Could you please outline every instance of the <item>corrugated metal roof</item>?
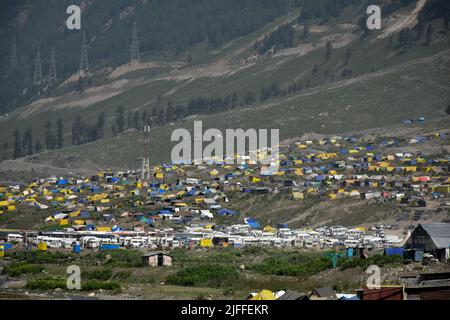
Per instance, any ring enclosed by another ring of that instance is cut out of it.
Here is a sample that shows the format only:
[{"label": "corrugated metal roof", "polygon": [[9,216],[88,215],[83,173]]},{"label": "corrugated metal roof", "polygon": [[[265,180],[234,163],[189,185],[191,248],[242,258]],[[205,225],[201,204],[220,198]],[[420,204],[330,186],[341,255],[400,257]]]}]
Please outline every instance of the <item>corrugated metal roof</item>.
[{"label": "corrugated metal roof", "polygon": [[420,224],[429,235],[438,248],[449,248],[450,246],[450,223],[433,223],[429,224]]}]

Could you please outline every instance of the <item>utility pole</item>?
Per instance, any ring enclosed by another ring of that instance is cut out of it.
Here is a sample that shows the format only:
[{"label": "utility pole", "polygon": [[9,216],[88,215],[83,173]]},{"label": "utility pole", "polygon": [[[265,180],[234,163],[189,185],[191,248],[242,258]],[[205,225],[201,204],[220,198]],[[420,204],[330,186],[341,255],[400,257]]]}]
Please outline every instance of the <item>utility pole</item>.
[{"label": "utility pole", "polygon": [[88,53],[88,49],[86,39],[86,31],[83,31],[82,38],[81,52],[80,63],[80,68],[79,73],[80,71],[80,76],[84,75],[89,69]]},{"label": "utility pole", "polygon": [[138,32],[137,29],[136,22],[133,22],[132,35],[130,50],[131,51],[130,62],[131,63],[139,62],[140,61],[139,42]]},{"label": "utility pole", "polygon": [[11,52],[11,74],[13,74],[18,68],[18,58],[17,53],[16,40],[14,36],[13,40]]},{"label": "utility pole", "polygon": [[151,129],[150,125],[146,124],[145,123],[143,130],[144,135],[143,140],[143,150],[142,163],[141,180],[143,181],[147,178],[148,182],[150,179],[150,145],[149,147],[150,141],[150,129]]},{"label": "utility pole", "polygon": [[35,86],[39,86],[42,82],[43,78],[42,73],[41,59],[40,52],[40,48],[38,45],[35,61],[35,65],[34,74],[33,83]]},{"label": "utility pole", "polygon": [[56,83],[57,82],[56,65],[56,60],[55,55],[54,48],[52,48],[51,53],[50,61],[50,65],[48,81],[49,85],[52,85]]}]

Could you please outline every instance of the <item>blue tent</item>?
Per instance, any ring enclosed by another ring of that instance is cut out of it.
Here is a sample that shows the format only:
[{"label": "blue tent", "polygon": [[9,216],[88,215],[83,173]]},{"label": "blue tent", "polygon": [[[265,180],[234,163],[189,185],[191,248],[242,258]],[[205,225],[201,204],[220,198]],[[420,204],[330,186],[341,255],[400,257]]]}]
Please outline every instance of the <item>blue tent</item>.
[{"label": "blue tent", "polygon": [[58,180],[58,185],[67,185],[68,184],[68,180],[64,179],[60,179],[62,180]]},{"label": "blue tent", "polygon": [[80,217],[85,218],[89,218],[90,216],[89,212],[82,211],[80,214]]},{"label": "blue tent", "polygon": [[86,226],[86,230],[91,231],[95,231],[95,226],[93,224],[89,224]]},{"label": "blue tent", "polygon": [[223,216],[225,215],[230,216],[235,216],[239,215],[239,213],[235,211],[228,209],[224,208],[217,210],[217,214]]},{"label": "blue tent", "polygon": [[251,229],[261,229],[261,226],[260,225],[255,219],[251,218],[245,218],[244,220],[246,224],[250,226]]}]

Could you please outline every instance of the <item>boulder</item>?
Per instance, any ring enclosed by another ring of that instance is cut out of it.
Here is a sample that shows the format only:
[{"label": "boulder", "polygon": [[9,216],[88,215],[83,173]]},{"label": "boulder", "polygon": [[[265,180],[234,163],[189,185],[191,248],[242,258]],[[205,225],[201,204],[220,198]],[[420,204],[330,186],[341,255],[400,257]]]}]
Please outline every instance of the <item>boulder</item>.
[{"label": "boulder", "polygon": [[27,283],[27,281],[25,280],[12,280],[4,283],[1,288],[4,289],[22,289],[26,287]]}]

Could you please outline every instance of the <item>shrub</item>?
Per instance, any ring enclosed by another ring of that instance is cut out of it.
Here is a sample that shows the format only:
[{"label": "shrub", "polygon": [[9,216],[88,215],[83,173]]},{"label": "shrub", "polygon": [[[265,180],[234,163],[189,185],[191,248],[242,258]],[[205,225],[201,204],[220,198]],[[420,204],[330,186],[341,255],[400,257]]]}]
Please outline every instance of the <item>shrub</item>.
[{"label": "shrub", "polygon": [[100,269],[102,270],[84,271],[82,274],[82,279],[93,280],[97,280],[106,281],[111,279],[112,277],[112,270],[110,269]]},{"label": "shrub", "polygon": [[122,280],[128,279],[131,275],[132,273],[129,271],[120,271],[116,272],[113,276],[113,279],[117,279]]},{"label": "shrub", "polygon": [[25,263],[16,263],[8,265],[5,269],[5,273],[13,277],[16,277],[25,274],[36,274],[40,273],[44,270],[45,270],[42,266],[38,265],[31,264]]},{"label": "shrub", "polygon": [[143,267],[142,256],[142,252],[135,250],[117,250],[113,251],[104,252],[97,254],[96,258],[105,261],[107,254],[111,257],[105,264],[111,267]]},{"label": "shrub", "polygon": [[319,254],[287,253],[285,255],[279,256],[274,256],[267,258],[261,263],[249,267],[252,269],[267,274],[294,276],[306,276],[313,275],[319,272],[327,269],[331,267],[331,263],[329,259]]},{"label": "shrub", "polygon": [[117,282],[109,281],[89,280],[87,281],[82,281],[81,290],[84,291],[93,291],[102,289],[103,290],[120,291],[121,288],[119,283]]},{"label": "shrub", "polygon": [[189,267],[185,268],[173,275],[169,275],[166,280],[167,283],[175,285],[198,287],[202,286],[219,288],[217,287],[229,287],[235,281],[239,279],[239,273],[233,266],[211,265],[202,265],[194,267]]},{"label": "shrub", "polygon": [[371,265],[376,265],[380,267],[387,265],[395,264],[399,264],[403,263],[403,257],[396,255],[389,256],[379,255],[375,255],[365,259],[360,259],[356,258],[352,259],[341,259],[338,261],[338,265],[342,271],[351,268],[360,267],[365,269]]},{"label": "shrub", "polygon": [[66,280],[62,279],[39,279],[35,280],[32,280],[28,282],[26,287],[29,289],[34,290],[53,290],[58,288],[65,289],[66,289]]}]

